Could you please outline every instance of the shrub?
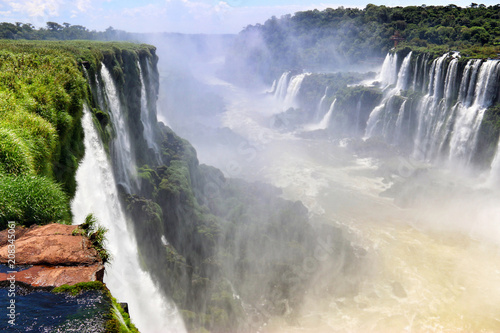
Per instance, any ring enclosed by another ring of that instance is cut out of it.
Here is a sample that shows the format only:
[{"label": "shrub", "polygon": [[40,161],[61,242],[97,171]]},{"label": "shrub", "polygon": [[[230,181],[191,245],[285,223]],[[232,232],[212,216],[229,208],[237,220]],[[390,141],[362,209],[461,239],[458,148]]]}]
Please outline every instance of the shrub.
[{"label": "shrub", "polygon": [[92,244],[99,254],[104,263],[109,262],[111,258],[110,254],[105,247],[104,244],[106,241],[106,236],[105,236],[108,231],[104,226],[100,226],[96,218],[92,214],[88,214],[85,219],[85,222],[80,225],[80,229],[85,236],[88,237]]},{"label": "shrub", "polygon": [[70,213],[69,200],[59,184],[54,181],[42,176],[30,176],[0,175],[0,228],[5,229],[8,221],[15,221],[21,225],[28,226],[35,224],[42,225],[55,222],[58,223],[70,224],[71,218]]}]

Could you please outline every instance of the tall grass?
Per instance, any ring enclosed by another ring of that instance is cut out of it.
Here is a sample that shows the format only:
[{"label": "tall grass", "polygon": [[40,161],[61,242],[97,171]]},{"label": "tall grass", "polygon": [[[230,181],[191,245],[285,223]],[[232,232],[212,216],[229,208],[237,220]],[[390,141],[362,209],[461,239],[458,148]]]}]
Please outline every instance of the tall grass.
[{"label": "tall grass", "polygon": [[[69,201],[76,191],[75,172],[84,153],[83,132],[81,122],[83,101],[92,99],[89,87],[83,74],[83,64],[87,67],[90,77],[94,77],[101,62],[108,62],[119,67],[123,65],[122,54],[132,53],[137,57],[154,52],[154,47],[140,44],[87,41],[24,41],[2,40],[0,44],[0,227],[5,227],[6,220],[15,220],[19,223],[27,225],[70,221]],[[99,231],[94,237],[105,233]]]},{"label": "tall grass", "polygon": [[25,175],[20,176],[10,175],[0,175],[0,229],[6,229],[8,221],[15,221],[22,225],[29,226],[35,224],[60,223],[71,224],[71,219],[68,196],[64,192],[59,184],[50,179],[41,176]]}]

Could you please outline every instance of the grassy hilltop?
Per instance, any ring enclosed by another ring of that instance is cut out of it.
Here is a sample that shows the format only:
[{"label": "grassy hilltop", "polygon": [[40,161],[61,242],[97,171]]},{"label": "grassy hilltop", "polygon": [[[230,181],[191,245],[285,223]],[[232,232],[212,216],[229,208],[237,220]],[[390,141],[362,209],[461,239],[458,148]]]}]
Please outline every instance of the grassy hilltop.
[{"label": "grassy hilltop", "polygon": [[114,73],[116,77],[124,76],[121,66],[125,54],[137,56],[140,52],[150,52],[151,46],[126,43],[112,43],[89,41],[73,41],[69,42],[49,41],[24,41],[2,40],[0,44],[0,227],[5,229],[7,221],[12,220],[24,225],[45,224],[50,222],[71,223],[71,215],[69,201],[76,191],[75,174],[78,164],[84,153],[83,132],[80,121],[82,116],[82,102],[92,98],[82,67],[83,62],[89,68],[89,72],[94,72],[101,61],[115,64]]}]

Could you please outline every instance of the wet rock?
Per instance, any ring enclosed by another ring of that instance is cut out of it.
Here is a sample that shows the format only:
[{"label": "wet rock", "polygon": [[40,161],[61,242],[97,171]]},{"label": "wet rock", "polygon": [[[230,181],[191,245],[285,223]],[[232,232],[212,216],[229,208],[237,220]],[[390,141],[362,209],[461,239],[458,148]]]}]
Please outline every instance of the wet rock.
[{"label": "wet rock", "polygon": [[[91,265],[102,262],[96,250],[93,249],[88,239],[80,235],[73,236],[72,232],[78,227],[73,225],[50,224],[43,226],[33,226],[27,229],[16,229],[15,252],[15,259],[16,265],[47,265],[51,266],[60,265],[64,266],[79,265]],[[8,263],[8,245],[7,230],[0,231],[0,263]]]},{"label": "wet rock", "polygon": [[82,282],[97,281],[102,281],[102,272],[104,271],[104,267],[100,264],[89,266],[60,266],[56,267],[46,266],[38,266],[36,265],[28,269],[15,273],[0,273],[0,281],[5,281],[10,277],[15,277],[15,282],[22,282],[35,287],[58,287],[65,284],[71,285]]},{"label": "wet rock", "polygon": [[[82,282],[97,281],[102,281],[104,273],[104,267],[100,257],[87,238],[79,234],[72,235],[77,226],[71,225],[51,224],[43,226],[36,225],[29,228],[16,228],[15,237],[15,265],[7,267],[0,275],[0,281],[6,281],[15,277],[15,282],[22,282],[34,287],[56,287],[66,284],[71,285]],[[9,241],[7,230],[0,231],[0,264],[7,265],[13,263],[9,261],[9,248],[12,253],[12,245]],[[27,265],[32,266],[21,271],[19,265]],[[18,271],[15,274],[9,271]]]}]

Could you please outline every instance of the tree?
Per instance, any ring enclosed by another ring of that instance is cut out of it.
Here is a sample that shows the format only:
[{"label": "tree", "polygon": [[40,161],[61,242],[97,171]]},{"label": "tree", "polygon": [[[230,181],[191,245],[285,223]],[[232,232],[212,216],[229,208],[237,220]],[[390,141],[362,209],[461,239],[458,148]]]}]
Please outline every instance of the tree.
[{"label": "tree", "polygon": [[63,29],[63,26],[55,22],[48,22],[46,23],[48,31],[59,31]]}]

